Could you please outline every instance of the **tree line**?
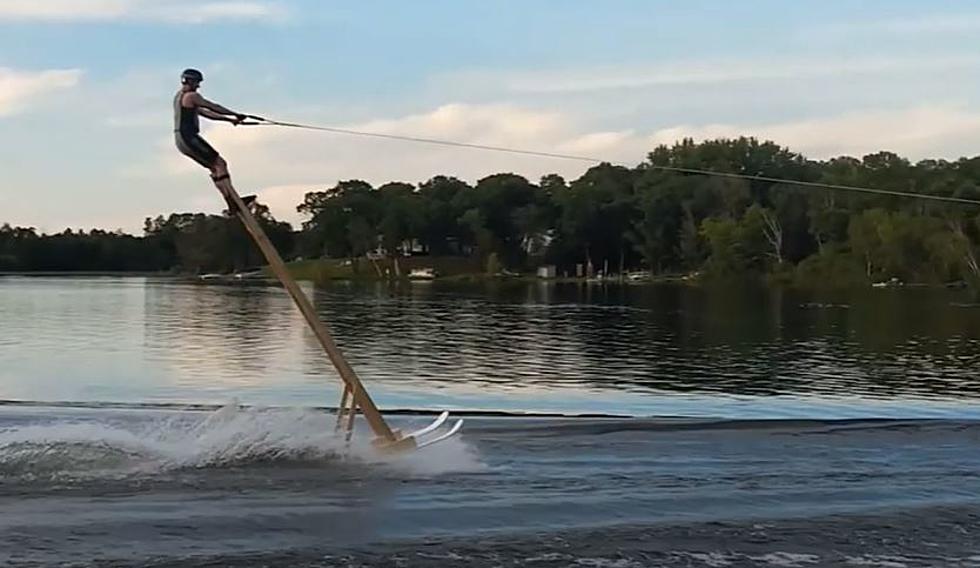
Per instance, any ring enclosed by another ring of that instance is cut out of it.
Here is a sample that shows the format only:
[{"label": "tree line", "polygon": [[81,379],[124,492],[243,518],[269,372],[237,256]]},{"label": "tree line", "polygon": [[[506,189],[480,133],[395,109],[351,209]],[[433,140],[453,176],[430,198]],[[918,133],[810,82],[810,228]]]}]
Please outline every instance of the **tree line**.
[{"label": "tree line", "polygon": [[[408,254],[477,257],[492,273],[503,267],[520,272],[548,263],[566,273],[647,270],[655,274],[696,272],[706,277],[756,276],[804,282],[864,283],[895,278],[907,282],[940,283],[980,280],[980,206],[826,189],[783,183],[681,173],[662,169],[700,170],[980,200],[980,157],[912,162],[891,152],[814,161],[771,142],[743,138],[696,142],[688,140],[655,148],[636,168],[601,163],[570,182],[555,174],[533,181],[511,173],[493,174],[473,184],[442,175],[416,185],[396,181],[375,187],[361,180],[342,181],[333,187],[307,193],[298,208],[306,220],[297,232],[262,210],[261,219],[287,257],[353,259],[372,253],[396,258]],[[228,216],[178,214],[147,220],[142,237],[102,232],[38,235],[29,229],[3,227],[0,231],[0,270],[175,270],[193,272],[242,269],[261,264],[240,226]]]},{"label": "tree line", "polygon": [[[33,228],[13,227],[8,224],[0,225],[0,272],[162,272],[198,274],[212,272],[243,271],[260,268],[263,262],[259,253],[238,221],[226,212],[222,216],[199,213],[178,213],[145,219],[143,236],[135,236],[119,231],[109,232],[97,229],[87,232],[68,229],[60,233],[49,235],[39,233]],[[256,212],[257,218],[276,245],[288,254],[295,248],[296,234],[289,224],[275,220],[265,206],[259,205]]]}]

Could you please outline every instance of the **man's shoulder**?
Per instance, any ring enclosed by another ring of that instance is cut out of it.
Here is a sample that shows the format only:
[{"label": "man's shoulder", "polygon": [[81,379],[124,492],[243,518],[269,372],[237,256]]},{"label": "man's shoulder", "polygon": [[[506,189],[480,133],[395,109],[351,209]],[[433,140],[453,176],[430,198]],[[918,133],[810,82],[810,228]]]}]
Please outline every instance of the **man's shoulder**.
[{"label": "man's shoulder", "polygon": [[182,105],[189,106],[196,106],[201,99],[201,97],[198,93],[194,92],[186,92],[182,91],[178,91],[175,98],[180,101]]}]

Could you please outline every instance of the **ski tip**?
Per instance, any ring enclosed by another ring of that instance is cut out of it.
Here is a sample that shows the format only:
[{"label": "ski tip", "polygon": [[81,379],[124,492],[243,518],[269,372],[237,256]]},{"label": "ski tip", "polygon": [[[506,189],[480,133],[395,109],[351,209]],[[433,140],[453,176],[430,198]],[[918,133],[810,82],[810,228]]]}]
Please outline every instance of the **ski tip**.
[{"label": "ski tip", "polygon": [[437,417],[432,423],[425,427],[411,433],[408,437],[417,438],[424,437],[440,428],[448,419],[449,415],[449,411],[445,411]]},{"label": "ski tip", "polygon": [[441,432],[438,436],[421,440],[416,440],[417,445],[415,446],[419,449],[437,444],[455,436],[460,432],[464,423],[464,419],[458,419],[448,431]]},{"label": "ski tip", "polygon": [[464,419],[459,419],[451,429],[450,428],[449,435],[451,436],[456,434],[461,430],[464,423]]}]

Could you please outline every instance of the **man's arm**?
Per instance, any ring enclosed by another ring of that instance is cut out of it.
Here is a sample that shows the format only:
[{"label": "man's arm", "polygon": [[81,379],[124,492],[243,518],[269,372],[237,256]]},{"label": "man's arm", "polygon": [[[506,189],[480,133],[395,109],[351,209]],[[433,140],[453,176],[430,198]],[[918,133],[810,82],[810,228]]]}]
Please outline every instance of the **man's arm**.
[{"label": "man's arm", "polygon": [[219,116],[229,116],[234,117],[240,121],[246,119],[245,115],[231,110],[219,104],[213,102],[206,99],[198,93],[192,93],[190,97],[194,105],[200,109],[201,114],[209,118],[217,120],[221,120],[221,118],[216,118],[213,116],[209,116],[202,111],[210,111]]},{"label": "man's arm", "polygon": [[238,121],[237,117],[225,116],[213,111],[208,108],[203,107],[198,110],[200,115],[208,119],[217,121],[234,122]]}]

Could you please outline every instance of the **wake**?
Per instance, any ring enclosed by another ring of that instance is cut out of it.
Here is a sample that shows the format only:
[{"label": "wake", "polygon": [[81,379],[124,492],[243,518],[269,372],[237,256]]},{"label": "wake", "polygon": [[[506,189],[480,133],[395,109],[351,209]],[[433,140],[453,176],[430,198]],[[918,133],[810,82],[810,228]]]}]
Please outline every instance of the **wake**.
[{"label": "wake", "polygon": [[133,414],[121,415],[111,412],[101,412],[80,418],[53,420],[0,428],[0,484],[6,481],[73,480],[113,478],[191,470],[216,470],[237,468],[305,466],[330,468],[346,460],[381,467],[387,471],[411,475],[436,475],[444,473],[479,471],[482,467],[475,451],[461,440],[427,449],[417,456],[379,457],[372,449],[368,440],[356,437],[348,448],[342,436],[334,434],[334,415],[315,409],[282,409],[242,408],[237,404],[230,404],[208,413],[192,412],[173,413],[151,420],[133,419]]}]

